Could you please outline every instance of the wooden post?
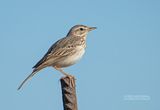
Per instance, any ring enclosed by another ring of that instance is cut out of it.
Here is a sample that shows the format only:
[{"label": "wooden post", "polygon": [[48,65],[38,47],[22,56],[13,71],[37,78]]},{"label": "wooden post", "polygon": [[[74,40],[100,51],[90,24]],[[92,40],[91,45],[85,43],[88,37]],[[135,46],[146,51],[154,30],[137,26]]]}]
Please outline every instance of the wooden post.
[{"label": "wooden post", "polygon": [[61,84],[62,94],[63,104],[64,110],[78,110],[77,103],[76,93],[75,82],[75,78],[72,76],[66,76],[60,79]]}]

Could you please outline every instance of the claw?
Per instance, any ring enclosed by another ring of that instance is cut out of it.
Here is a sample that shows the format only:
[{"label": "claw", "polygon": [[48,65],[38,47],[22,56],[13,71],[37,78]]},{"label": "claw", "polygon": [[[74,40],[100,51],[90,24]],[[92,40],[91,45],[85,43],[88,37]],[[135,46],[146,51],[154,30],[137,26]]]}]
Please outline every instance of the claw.
[{"label": "claw", "polygon": [[70,80],[69,79],[69,84],[71,87],[75,87],[75,80],[74,82],[75,78],[75,77],[71,75],[68,74],[67,76]]},{"label": "claw", "polygon": [[75,77],[65,72],[64,72],[62,68],[57,68],[55,65],[54,67],[55,69],[59,71],[71,80],[69,80],[69,84],[71,87],[75,87],[75,81],[74,83]]}]

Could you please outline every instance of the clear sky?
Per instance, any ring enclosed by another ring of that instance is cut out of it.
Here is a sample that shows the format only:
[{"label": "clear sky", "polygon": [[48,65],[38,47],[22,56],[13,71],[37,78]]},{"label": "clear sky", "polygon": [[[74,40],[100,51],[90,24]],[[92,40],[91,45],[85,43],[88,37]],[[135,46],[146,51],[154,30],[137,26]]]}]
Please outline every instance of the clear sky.
[{"label": "clear sky", "polygon": [[65,36],[71,27],[77,24],[81,24],[98,27],[98,29],[89,33],[87,40],[87,46],[86,53],[82,60],[75,65],[65,69],[66,73],[67,72],[76,76],[78,104],[79,110],[159,110],[160,106],[159,102],[160,96],[160,34],[160,0],[43,0],[0,0],[0,52],[0,68],[0,110],[63,110],[60,85],[59,79],[63,76],[59,72],[51,68],[47,68],[41,71],[35,76],[19,91],[17,91],[18,85],[32,72],[32,67],[45,53],[52,44],[59,39]]}]

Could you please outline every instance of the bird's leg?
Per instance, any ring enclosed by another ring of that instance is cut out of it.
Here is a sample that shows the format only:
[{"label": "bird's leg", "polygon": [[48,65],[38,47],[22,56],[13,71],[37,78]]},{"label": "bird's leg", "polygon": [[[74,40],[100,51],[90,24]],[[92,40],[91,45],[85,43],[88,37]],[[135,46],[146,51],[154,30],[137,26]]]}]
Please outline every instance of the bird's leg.
[{"label": "bird's leg", "polygon": [[70,75],[62,70],[64,69],[58,68],[55,66],[54,67],[55,69],[59,71],[63,74],[67,76],[68,76]]},{"label": "bird's leg", "polygon": [[65,72],[64,72],[62,68],[57,68],[55,65],[54,67],[55,69],[59,71],[70,79],[69,81],[69,85],[73,87],[75,87],[74,80],[74,76],[71,75]]}]

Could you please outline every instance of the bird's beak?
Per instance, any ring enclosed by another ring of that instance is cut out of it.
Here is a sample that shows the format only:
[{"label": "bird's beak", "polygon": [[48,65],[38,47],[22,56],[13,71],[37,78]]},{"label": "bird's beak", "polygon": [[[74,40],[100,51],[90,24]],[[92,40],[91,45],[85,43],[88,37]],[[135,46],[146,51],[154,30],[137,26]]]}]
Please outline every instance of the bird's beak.
[{"label": "bird's beak", "polygon": [[91,31],[97,29],[97,27],[89,27],[89,31]]}]

